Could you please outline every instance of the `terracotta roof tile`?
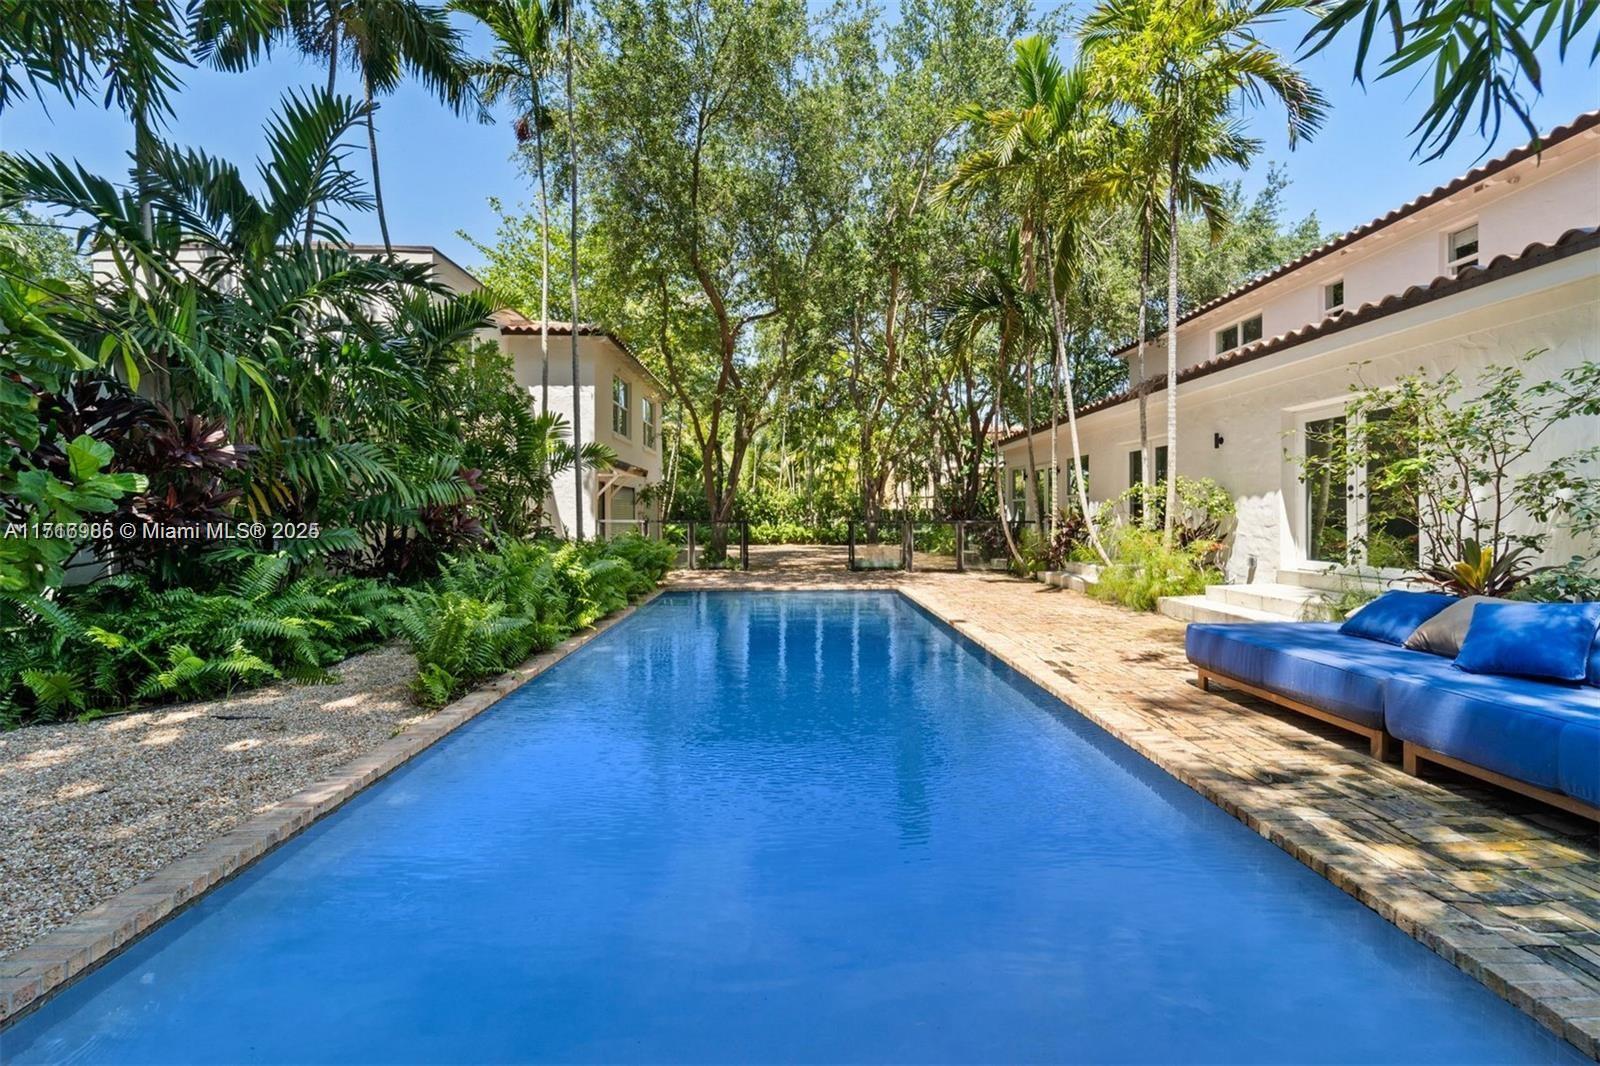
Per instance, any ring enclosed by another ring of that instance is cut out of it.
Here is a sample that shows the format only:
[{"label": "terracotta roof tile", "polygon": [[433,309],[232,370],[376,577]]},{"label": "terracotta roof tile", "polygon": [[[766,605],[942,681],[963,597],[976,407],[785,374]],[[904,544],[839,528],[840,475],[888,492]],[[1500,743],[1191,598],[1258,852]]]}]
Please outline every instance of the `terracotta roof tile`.
[{"label": "terracotta roof tile", "polygon": [[[1592,227],[1570,229],[1550,244],[1535,241],[1516,255],[1499,255],[1487,264],[1465,268],[1454,276],[1439,276],[1426,285],[1412,286],[1403,292],[1328,317],[1296,330],[1252,343],[1181,370],[1177,376],[1180,383],[1206,376],[1295,346],[1511,276],[1556,261],[1600,247],[1600,229]],[[1130,401],[1137,396],[1132,386],[1077,409],[1079,417]],[[1151,393],[1166,388],[1165,376],[1150,379]],[[1029,434],[1019,431],[999,442],[1002,446],[1024,438]],[[1033,434],[1049,429],[1049,422],[1038,425]]]},{"label": "terracotta roof tile", "polygon": [[[1381,216],[1354,228],[1298,257],[1251,279],[1230,291],[1188,311],[1177,321],[1180,326],[1214,309],[1395,223],[1581,133],[1600,126],[1600,110],[1583,113],[1565,125],[1554,127],[1547,136],[1522,146],[1416,198]],[[1111,350],[1113,355],[1119,355],[1134,349],[1136,340]],[[1152,338],[1164,335],[1163,330],[1153,333]]]}]

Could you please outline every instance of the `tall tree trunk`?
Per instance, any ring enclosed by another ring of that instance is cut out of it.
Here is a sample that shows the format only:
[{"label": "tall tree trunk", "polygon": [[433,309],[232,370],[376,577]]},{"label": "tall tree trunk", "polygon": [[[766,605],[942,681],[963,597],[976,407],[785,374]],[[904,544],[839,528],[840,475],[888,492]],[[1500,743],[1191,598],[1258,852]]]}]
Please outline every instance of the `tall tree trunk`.
[{"label": "tall tree trunk", "polygon": [[1066,368],[1065,394],[1072,451],[1072,476],[1085,525],[1092,546],[1104,562],[1109,565],[1111,561],[1099,537],[1089,505],[1082,465],[1080,438],[1078,432],[1070,365],[1065,358],[1065,322],[1054,279],[1054,254],[1049,254],[1046,259],[1048,295],[1054,329],[1057,362]]},{"label": "tall tree trunk", "polygon": [[550,243],[548,194],[542,132],[542,100],[538,72],[530,71],[533,80],[532,93],[536,159],[540,200],[541,252],[540,352],[541,356],[541,413],[549,410],[549,366],[548,343]]},{"label": "tall tree trunk", "polygon": [[1167,431],[1168,465],[1166,475],[1166,498],[1164,520],[1164,542],[1171,546],[1176,514],[1178,461],[1177,432],[1178,348],[1177,342],[1178,306],[1179,224],[1177,194],[1179,159],[1174,151],[1169,168],[1168,206],[1169,224],[1167,323]]},{"label": "tall tree trunk", "polygon": [[390,235],[387,227],[385,211],[381,188],[380,171],[373,115],[373,92],[370,78],[363,76],[364,94],[367,110],[365,122],[369,144],[369,151],[371,160],[374,195],[378,220],[386,254],[392,254]]},{"label": "tall tree trunk", "polygon": [[153,206],[150,188],[149,161],[151,135],[142,103],[133,109],[133,118],[135,129],[135,183],[139,206],[141,232],[146,242],[153,241]]},{"label": "tall tree trunk", "polygon": [[[567,4],[566,78],[566,103],[570,155],[569,224],[569,260],[571,315],[570,327],[572,384],[573,392],[572,435],[575,450],[581,446],[581,398],[579,359],[578,224],[578,155],[577,132],[574,120],[574,38],[575,32],[574,3]],[[583,467],[580,456],[574,463],[575,481],[575,536],[580,542],[584,537],[583,508],[584,504]]]},{"label": "tall tree trunk", "polygon": [[1151,226],[1155,223],[1147,209],[1142,227],[1136,362],[1141,472],[1140,505],[1142,509],[1141,523],[1147,530],[1153,525],[1153,511],[1147,506],[1148,486],[1152,485],[1154,473],[1152,444],[1150,440],[1148,420],[1149,377],[1146,358],[1147,346],[1147,322],[1152,242]]},{"label": "tall tree trunk", "polygon": [[1028,475],[1028,485],[1024,499],[1032,499],[1036,518],[1041,517],[1043,505],[1042,488],[1039,483],[1034,439],[1036,422],[1034,399],[1036,369],[1026,342],[1026,333],[1024,333],[1025,371],[1025,413],[1026,451]]},{"label": "tall tree trunk", "polygon": [[[1059,459],[1059,422],[1060,384],[1063,362],[1063,347],[1057,322],[1052,367],[1050,408],[1050,466],[1051,478],[1048,504],[1049,508],[1049,537],[1053,545],[1057,530],[1060,464]],[[1052,302],[1056,299],[1053,289],[1051,295]],[[1053,285],[1053,275],[1048,282]]]},{"label": "tall tree trunk", "polygon": [[[1022,560],[1021,554],[1011,532],[1009,516],[1006,505],[1006,466],[1001,455],[996,463],[998,518],[1011,560],[1019,566]],[[997,375],[995,381],[994,400],[997,410],[1003,409],[1003,388],[1006,376],[1008,339],[1007,332],[1002,326],[1002,334],[997,353]],[[1003,428],[1005,422],[1003,415],[997,419],[997,424]]]},{"label": "tall tree trunk", "polygon": [[[329,38],[329,62],[327,84],[327,92],[331,97],[335,88],[338,65],[340,24],[338,0],[328,0]],[[305,246],[308,251],[313,247],[316,208],[314,203],[308,206],[305,230]]]}]

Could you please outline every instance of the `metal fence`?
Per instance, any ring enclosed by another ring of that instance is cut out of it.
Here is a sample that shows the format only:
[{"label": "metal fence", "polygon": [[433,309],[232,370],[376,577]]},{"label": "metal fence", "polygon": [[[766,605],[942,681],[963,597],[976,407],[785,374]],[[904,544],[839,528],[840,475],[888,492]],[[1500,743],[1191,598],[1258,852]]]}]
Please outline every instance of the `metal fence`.
[{"label": "metal fence", "polygon": [[640,519],[603,519],[595,521],[597,537],[602,540],[608,540],[623,534],[636,534],[649,538],[662,536],[661,524],[648,518]]},{"label": "metal fence", "polygon": [[721,522],[685,520],[665,525],[666,540],[682,545],[678,564],[687,569],[749,569],[749,522],[744,520]]},{"label": "metal fence", "polygon": [[[850,570],[909,570],[963,572],[970,570],[1004,570],[1010,565],[1010,557],[1001,520],[960,520],[905,517],[874,522],[851,520],[848,525],[848,547],[847,564]],[[1009,522],[1012,539],[1020,542],[1024,522]]]}]

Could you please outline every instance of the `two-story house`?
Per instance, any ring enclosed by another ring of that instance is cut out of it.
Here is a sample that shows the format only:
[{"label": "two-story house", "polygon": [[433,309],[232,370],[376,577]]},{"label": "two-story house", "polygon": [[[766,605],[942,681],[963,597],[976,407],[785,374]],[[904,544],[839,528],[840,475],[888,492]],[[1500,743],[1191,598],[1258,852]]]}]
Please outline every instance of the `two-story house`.
[{"label": "two-story house", "polygon": [[[616,461],[607,471],[583,470],[584,532],[587,538],[643,529],[657,517],[655,506],[639,499],[644,490],[662,480],[661,422],[666,389],[617,336],[595,325],[581,322],[578,327],[579,384],[572,388],[571,323],[551,321],[548,330],[550,405],[571,427],[576,403],[584,442],[598,441],[616,452]],[[481,339],[494,340],[513,358],[513,375],[537,411],[541,402],[542,372],[538,322],[507,309],[493,316],[498,329],[482,330]],[[430,265],[435,279],[456,292],[480,291],[484,286],[477,278],[434,246],[394,245],[392,253],[404,261]],[[546,512],[559,534],[572,535],[577,497],[574,471],[558,476]],[[351,250],[361,254],[382,254],[382,245],[354,245]]]},{"label": "two-story house", "polygon": [[[1339,439],[1352,384],[1383,385],[1411,373],[1455,371],[1469,386],[1483,369],[1540,348],[1545,351],[1528,370],[1532,382],[1600,356],[1600,112],[1594,111],[1552,131],[1541,143],[1516,149],[1188,312],[1176,323],[1179,358],[1177,468],[1181,476],[1213,478],[1235,498],[1238,515],[1226,569],[1229,582],[1317,586],[1309,577],[1351,565],[1345,548],[1371,540],[1359,485],[1318,486],[1303,480],[1304,456]],[[1140,479],[1138,399],[1131,388],[1083,408],[1078,422],[1091,502],[1115,498]],[[1166,340],[1163,334],[1147,345],[1149,423],[1158,477],[1166,470]],[[1570,419],[1540,442],[1533,464],[1600,442],[1600,418]],[[1020,496],[1027,467],[1027,433],[1001,441],[1009,486]],[[1070,499],[1070,440],[1064,425],[1058,427],[1061,472],[1054,480],[1058,506]],[[1041,476],[1049,461],[1049,426],[1032,434]],[[1556,538],[1547,562],[1571,556],[1572,543]],[[1116,352],[1130,361],[1129,381],[1138,381],[1132,345]],[[1386,529],[1392,540],[1404,541],[1407,529]]]},{"label": "two-story house", "polygon": [[[571,349],[572,323],[551,321],[548,326],[550,407],[571,424],[576,403],[584,442],[597,441],[617,453],[609,470],[583,470],[585,536],[609,536],[619,532],[640,531],[657,517],[656,505],[640,499],[645,489],[662,481],[662,421],[666,389],[619,338],[597,326],[584,323],[577,325],[579,376],[576,391],[573,387]],[[539,324],[514,311],[497,313],[503,348],[513,357],[516,382],[526,389],[535,408],[540,403],[542,372]],[[570,535],[577,494],[573,472],[560,476],[554,488],[555,513],[561,533]]]},{"label": "two-story house", "polygon": [[[595,325],[579,324],[579,385],[572,388],[571,324],[552,321],[549,326],[550,406],[571,425],[575,408],[580,412],[582,439],[608,445],[618,456],[610,470],[583,470],[584,536],[607,536],[631,530],[641,531],[656,518],[656,507],[639,499],[644,490],[662,480],[662,421],[666,389],[617,336]],[[478,340],[494,343],[513,358],[513,374],[536,411],[542,403],[539,325],[512,310],[496,313],[493,324],[478,332]],[[433,279],[456,293],[476,292],[485,288],[480,280],[437,248],[429,245],[392,245],[390,252],[404,262],[429,266]],[[570,536],[577,502],[576,474],[570,471],[558,478],[545,510],[557,532]],[[198,270],[207,258],[203,247],[180,250],[179,264]],[[109,278],[114,270],[108,255],[101,253],[91,263],[98,278]],[[385,253],[383,245],[360,244],[347,247],[359,256]]]}]

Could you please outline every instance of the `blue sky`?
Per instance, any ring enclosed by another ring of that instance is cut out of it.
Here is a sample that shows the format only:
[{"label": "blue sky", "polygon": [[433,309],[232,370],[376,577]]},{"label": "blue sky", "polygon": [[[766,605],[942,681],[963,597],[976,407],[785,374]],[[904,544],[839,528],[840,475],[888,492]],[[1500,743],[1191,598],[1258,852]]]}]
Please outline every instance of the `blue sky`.
[{"label": "blue sky", "polygon": [[[1427,89],[1411,77],[1372,82],[1364,89],[1351,83],[1348,41],[1301,65],[1334,104],[1326,126],[1315,140],[1289,152],[1283,134],[1281,111],[1269,110],[1250,118],[1267,147],[1244,182],[1254,188],[1271,160],[1285,164],[1292,181],[1286,194],[1288,214],[1295,219],[1315,209],[1325,229],[1339,232],[1383,213],[1473,167],[1485,146],[1474,133],[1465,134],[1447,157],[1426,164],[1412,158],[1409,129],[1424,108]],[[489,126],[458,118],[412,85],[385,101],[378,116],[384,187],[392,236],[397,243],[434,244],[465,265],[475,266],[478,256],[456,231],[492,238],[495,219],[486,202],[491,195],[513,205],[531,200],[531,190],[512,160],[514,138],[506,120]],[[288,87],[322,82],[326,69],[304,64],[285,49],[268,63],[242,75],[190,70],[167,136],[244,164],[256,158],[263,121]],[[0,116],[0,147],[13,151],[59,154],[103,173],[124,172],[132,137],[121,115],[82,105],[75,109],[50,100],[48,109],[33,100]],[[1546,91],[1534,112],[1542,130],[1600,106],[1600,74],[1581,60],[1588,48],[1580,46],[1564,66],[1546,57]],[[1267,32],[1274,45],[1293,50],[1309,17],[1295,15]],[[378,241],[376,215],[364,214],[349,220],[356,241]],[[1507,125],[1491,156],[1522,142],[1521,130]],[[365,167],[364,137],[357,139],[352,166]],[[344,91],[355,92],[354,76],[343,74]]]}]

